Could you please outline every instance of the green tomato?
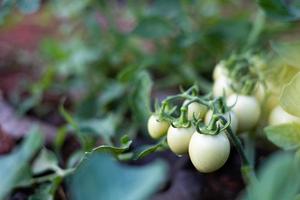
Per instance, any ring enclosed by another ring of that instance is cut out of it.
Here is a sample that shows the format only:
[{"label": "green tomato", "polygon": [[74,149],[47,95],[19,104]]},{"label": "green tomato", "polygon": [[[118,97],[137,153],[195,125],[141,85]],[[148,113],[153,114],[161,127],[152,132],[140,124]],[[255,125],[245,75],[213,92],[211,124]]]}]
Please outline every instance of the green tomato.
[{"label": "green tomato", "polygon": [[266,97],[266,91],[263,85],[261,83],[257,85],[255,89],[254,94],[256,98],[260,103],[264,102],[264,101]]},{"label": "green tomato", "polygon": [[206,173],[212,172],[220,168],[224,165],[228,158],[230,153],[230,143],[227,137],[223,131],[217,135],[209,135],[201,134],[196,131],[193,135],[190,142],[189,147],[189,154],[191,161],[197,170],[201,172]]},{"label": "green tomato", "polygon": [[220,77],[227,76],[228,74],[228,70],[225,68],[224,61],[220,61],[215,67],[213,73],[213,78],[214,80],[218,80]]},{"label": "green tomato", "polygon": [[281,124],[294,122],[299,123],[300,123],[300,118],[297,117],[286,112],[281,106],[276,106],[271,112],[269,118],[269,124],[272,125],[277,125]]},{"label": "green tomato", "polygon": [[224,76],[219,77],[217,80],[216,79],[213,85],[212,91],[214,96],[216,97],[223,96],[224,93],[226,97],[227,96],[232,95],[233,91],[231,88],[230,83],[231,85],[231,81],[228,77]]},{"label": "green tomato", "polygon": [[167,137],[167,142],[172,152],[173,152],[178,155],[182,155],[188,153],[188,149],[191,137],[195,131],[195,127],[191,126],[188,128],[175,128],[171,126],[170,126],[168,130]]},{"label": "green tomato", "polygon": [[[204,105],[197,102],[192,102],[192,103],[188,105],[188,109],[187,116],[188,120],[193,120],[194,115],[196,119],[203,119],[208,109],[207,106]],[[184,105],[189,101],[187,100],[182,104]]]},{"label": "green tomato", "polygon": [[155,139],[159,139],[160,138],[166,134],[169,127],[169,123],[168,122],[159,120],[159,118],[158,116],[153,114],[153,116],[152,114],[148,120],[148,132],[151,137]]},{"label": "green tomato", "polygon": [[238,123],[238,130],[242,132],[245,131],[251,130],[257,123],[259,119],[261,110],[260,105],[256,98],[252,96],[247,96],[243,95],[233,94],[227,100],[228,106],[233,106],[232,111],[237,115]]},{"label": "green tomato", "polygon": [[[225,112],[224,116],[226,120],[229,120],[229,115],[231,120],[231,125],[230,125],[233,132],[236,133],[237,131],[238,123],[238,119],[236,115],[233,111],[230,111],[226,113]],[[212,117],[213,113],[213,111],[211,110],[209,110],[206,115],[205,118],[205,124],[208,125]]]}]

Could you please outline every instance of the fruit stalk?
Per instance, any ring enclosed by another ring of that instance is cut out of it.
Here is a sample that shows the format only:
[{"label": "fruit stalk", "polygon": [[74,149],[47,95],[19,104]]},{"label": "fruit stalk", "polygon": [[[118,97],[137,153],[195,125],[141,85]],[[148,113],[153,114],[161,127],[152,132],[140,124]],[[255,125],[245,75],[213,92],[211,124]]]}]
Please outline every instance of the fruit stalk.
[{"label": "fruit stalk", "polygon": [[[244,181],[248,184],[254,181],[256,181],[256,176],[254,170],[249,161],[243,149],[243,148],[242,144],[240,140],[233,131],[232,131],[230,126],[228,126],[225,130],[225,132],[228,137],[238,152],[241,158],[242,166],[241,165],[241,170],[243,177]],[[227,124],[227,120],[222,116],[220,118],[222,122],[223,125]]]}]

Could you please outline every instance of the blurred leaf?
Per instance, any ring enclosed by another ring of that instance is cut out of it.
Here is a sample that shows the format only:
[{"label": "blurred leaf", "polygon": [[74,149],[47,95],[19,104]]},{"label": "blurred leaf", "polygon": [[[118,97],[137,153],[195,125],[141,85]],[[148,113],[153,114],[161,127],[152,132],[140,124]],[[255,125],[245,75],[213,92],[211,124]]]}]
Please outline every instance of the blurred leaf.
[{"label": "blurred leaf", "polygon": [[21,146],[12,153],[6,156],[0,156],[0,175],[1,179],[0,184],[0,199],[4,199],[14,187],[24,181],[24,177],[28,177],[27,170],[29,163],[34,154],[39,150],[43,142],[42,133],[38,132],[36,129],[32,129],[32,130],[25,139],[22,143]]},{"label": "blurred leaf", "polygon": [[2,24],[4,22],[5,18],[5,17],[9,15],[15,3],[15,0],[2,0],[0,3],[0,24]]},{"label": "blurred leaf", "polygon": [[65,0],[54,0],[53,3],[54,8],[53,9],[55,12],[57,16],[64,17],[74,17],[79,15],[83,13],[84,10],[87,6],[90,1],[88,0],[73,1]]},{"label": "blurred leaf", "polygon": [[269,158],[260,169],[258,176],[258,181],[252,184],[248,187],[246,196],[242,199],[247,200],[278,200],[289,199],[294,200],[299,191],[300,187],[300,176],[299,169],[300,167],[298,162],[295,162],[294,156],[292,154],[282,153],[277,153]]},{"label": "blurred leaf", "polygon": [[75,120],[67,110],[65,110],[63,103],[59,106],[59,113],[63,116],[67,123],[71,125],[73,129],[74,128],[76,130],[78,130],[79,126],[78,128],[78,124]]},{"label": "blurred leaf", "polygon": [[130,105],[136,120],[143,123],[146,122],[150,114],[150,99],[152,84],[153,84],[149,74],[145,71],[141,71],[141,72],[137,74],[133,83],[134,88],[130,98]]},{"label": "blurred leaf", "polygon": [[288,150],[295,149],[300,147],[300,124],[296,123],[287,123],[289,124],[285,124],[273,126],[269,126],[264,129],[266,133],[268,139],[276,145],[286,150]]},{"label": "blurred leaf", "polygon": [[105,88],[103,90],[99,99],[99,103],[100,101],[101,105],[104,105],[111,102],[112,101],[117,99],[124,95],[125,89],[124,85],[121,84],[117,82],[109,82]]},{"label": "blurred leaf", "polygon": [[147,199],[155,192],[156,192],[163,183],[166,177],[166,167],[165,163],[161,161],[157,161],[146,166],[142,166],[138,167],[122,165],[117,162],[108,155],[101,153],[96,154],[92,154],[86,161],[81,164],[75,174],[71,176],[68,184],[71,198],[75,200],[91,200],[95,199],[104,200],[115,200],[119,199],[126,200],[138,200]]},{"label": "blurred leaf", "polygon": [[280,99],[280,104],[284,110],[293,115],[300,117],[300,73],[297,73],[293,78],[283,89]]},{"label": "blurred leaf", "polygon": [[57,132],[55,136],[54,144],[53,144],[54,146],[54,150],[55,148],[56,153],[60,151],[61,148],[65,141],[68,129],[68,127],[69,126],[65,125],[61,127],[57,130]]},{"label": "blurred leaf", "polygon": [[45,172],[49,170],[52,170],[58,166],[58,161],[55,154],[52,152],[44,148],[39,154],[37,158],[35,160],[32,167],[32,170],[34,174],[40,174]]},{"label": "blurred leaf", "polygon": [[132,66],[129,66],[120,71],[118,75],[118,80],[123,81],[121,82],[126,82],[133,78],[138,71],[139,69],[140,68],[135,65],[130,65]]},{"label": "blurred leaf", "polygon": [[54,200],[53,187],[53,183],[45,183],[47,184],[43,184],[36,189],[34,194],[29,197],[29,200]]},{"label": "blurred leaf", "polygon": [[291,21],[300,19],[300,11],[298,7],[294,6],[289,1],[279,0],[258,0],[259,5],[261,6],[268,16],[272,17],[276,19],[288,21]]},{"label": "blurred leaf", "polygon": [[54,76],[55,74],[53,68],[49,67],[50,68],[47,68],[40,79],[30,86],[30,93],[31,93],[29,97],[19,103],[20,104],[18,107],[18,113],[20,114],[24,114],[31,109],[38,105],[42,101],[43,95],[46,90],[51,87],[54,81]]},{"label": "blurred leaf", "polygon": [[110,114],[104,118],[100,119],[92,119],[80,122],[79,123],[79,129],[83,132],[90,132],[102,137],[105,141],[105,143],[109,143],[111,139],[116,133],[116,129],[118,124],[119,124],[120,118],[121,117],[116,114]]},{"label": "blurred leaf", "polygon": [[92,152],[103,153],[101,152],[109,153],[117,157],[118,155],[123,153],[129,149],[132,143],[132,139],[131,141],[126,135],[121,138],[121,145],[122,146],[118,147],[107,145],[102,145],[93,149]]},{"label": "blurred leaf", "polygon": [[91,94],[87,95],[83,100],[79,102],[79,104],[76,109],[76,114],[74,115],[79,117],[78,118],[82,119],[91,118],[97,115],[99,111],[100,110],[99,105],[97,98],[97,94],[93,91],[92,90]]},{"label": "blurred leaf", "polygon": [[44,57],[48,59],[50,62],[51,60],[60,61],[66,59],[68,55],[67,54],[62,47],[60,42],[52,38],[49,38],[42,40],[40,47],[41,50],[40,51]]},{"label": "blurred leaf", "polygon": [[17,6],[20,10],[22,12],[25,14],[30,14],[36,12],[40,8],[40,4],[41,4],[40,0],[17,0]]},{"label": "blurred leaf", "polygon": [[180,13],[182,11],[181,4],[180,0],[155,0],[152,5],[150,9],[150,10],[151,15],[156,15],[164,17],[177,17]]},{"label": "blurred leaf", "polygon": [[298,42],[289,43],[277,42],[276,43],[274,42],[271,43],[272,47],[273,50],[288,64],[294,67],[296,67],[300,69],[300,41],[296,41]]},{"label": "blurred leaf", "polygon": [[141,37],[151,39],[156,39],[165,37],[170,36],[173,34],[174,34],[175,30],[174,26],[170,22],[163,18],[155,17],[149,17],[142,19],[138,24],[136,28],[134,29],[133,33]]}]

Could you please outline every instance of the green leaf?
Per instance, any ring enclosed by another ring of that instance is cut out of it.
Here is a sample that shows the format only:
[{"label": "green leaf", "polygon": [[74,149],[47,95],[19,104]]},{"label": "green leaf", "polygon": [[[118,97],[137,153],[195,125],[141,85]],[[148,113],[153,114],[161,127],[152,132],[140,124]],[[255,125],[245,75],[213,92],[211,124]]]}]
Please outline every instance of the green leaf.
[{"label": "green leaf", "polygon": [[51,183],[47,183],[42,185],[36,189],[34,194],[29,197],[29,200],[53,200],[54,198],[53,194],[52,193],[52,189],[53,187]]},{"label": "green leaf", "polygon": [[0,184],[0,199],[4,199],[14,187],[24,181],[24,178],[30,176],[27,172],[28,165],[33,156],[40,148],[43,142],[42,134],[35,129],[33,129],[22,143],[20,147],[10,154],[6,156],[0,156],[0,175],[1,179]]},{"label": "green leaf", "polygon": [[35,160],[32,167],[32,170],[34,174],[40,174],[45,172],[48,170],[52,170],[58,166],[58,161],[54,153],[44,148],[39,154],[37,158]]},{"label": "green leaf", "polygon": [[288,64],[299,69],[300,69],[300,41],[296,41],[296,42],[289,43],[279,42],[272,42],[271,45],[273,50]]},{"label": "green leaf", "polygon": [[135,78],[135,80],[133,83],[134,87],[130,98],[131,108],[137,121],[139,122],[146,123],[147,120],[150,114],[150,97],[152,85],[153,84],[149,74],[145,71],[141,71]]},{"label": "green leaf", "polygon": [[157,143],[153,145],[146,145],[142,146],[138,149],[133,152],[133,159],[136,160],[144,158],[144,157],[149,155],[157,151],[161,151],[167,149],[168,149],[167,140],[166,142],[166,137],[164,137]]},{"label": "green leaf", "polygon": [[15,2],[15,0],[4,0],[0,2],[0,26],[3,22],[4,24],[5,19],[10,13],[14,6]]},{"label": "green leaf", "polygon": [[121,146],[119,147],[117,147],[109,145],[102,145],[97,147],[92,150],[92,154],[94,152],[101,153],[106,152],[104,153],[109,153],[115,156],[116,157],[121,154],[128,150],[130,147],[132,143],[132,139],[131,141],[126,135],[121,138]]},{"label": "green leaf", "polygon": [[59,112],[67,122],[69,124],[76,130],[78,130],[78,124],[72,116],[67,110],[65,110],[63,103],[62,103],[59,108]]},{"label": "green leaf", "polygon": [[283,89],[280,99],[280,104],[285,111],[289,113],[298,117],[300,117],[300,73],[297,73],[293,78]]},{"label": "green leaf", "polygon": [[139,200],[148,199],[152,194],[158,190],[165,180],[167,171],[165,162],[157,161],[141,167],[122,165],[107,154],[99,153],[101,154],[93,154],[84,162],[80,165],[75,174],[70,177],[68,186],[70,193],[71,199],[78,200],[92,200],[96,199],[111,200],[115,200],[119,199],[126,200]]},{"label": "green leaf", "polygon": [[120,116],[115,114],[110,114],[104,118],[100,119],[92,119],[80,122],[79,125],[80,130],[83,132],[90,132],[102,137],[105,141],[107,143],[109,143],[111,139],[116,133],[116,128],[120,121]]},{"label": "green leaf", "polygon": [[179,16],[179,15],[182,11],[181,3],[180,0],[155,0],[152,5],[150,9],[150,14],[164,17],[169,17],[171,18]]},{"label": "green leaf", "polygon": [[277,0],[258,0],[258,2],[260,6],[265,11],[267,15],[273,18],[286,21],[292,21],[300,19],[300,11],[298,7],[294,6],[290,3],[287,2],[289,1]]},{"label": "green leaf", "polygon": [[41,4],[40,1],[41,0],[17,0],[17,6],[20,10],[22,13],[26,14],[30,14],[35,12],[39,9]]},{"label": "green leaf", "polygon": [[295,149],[300,147],[300,124],[296,123],[287,123],[289,124],[285,124],[273,126],[269,126],[264,129],[266,133],[268,139],[276,145],[286,150],[288,150]]},{"label": "green leaf", "polygon": [[247,195],[242,199],[247,200],[278,200],[289,199],[294,200],[300,189],[300,182],[299,163],[295,162],[294,156],[293,154],[283,153],[282,152],[273,155],[268,159],[260,169],[258,175],[258,181],[251,184],[247,189]]},{"label": "green leaf", "polygon": [[143,19],[138,23],[138,24],[136,28],[134,29],[133,33],[141,37],[151,39],[156,39],[170,36],[175,32],[174,27],[170,22],[163,18],[155,17],[148,17]]},{"label": "green leaf", "polygon": [[112,102],[112,101],[122,97],[124,95],[125,89],[124,85],[117,82],[110,81],[112,82],[107,83],[106,87],[103,90],[99,99],[100,104],[103,105],[107,104],[108,103]]}]

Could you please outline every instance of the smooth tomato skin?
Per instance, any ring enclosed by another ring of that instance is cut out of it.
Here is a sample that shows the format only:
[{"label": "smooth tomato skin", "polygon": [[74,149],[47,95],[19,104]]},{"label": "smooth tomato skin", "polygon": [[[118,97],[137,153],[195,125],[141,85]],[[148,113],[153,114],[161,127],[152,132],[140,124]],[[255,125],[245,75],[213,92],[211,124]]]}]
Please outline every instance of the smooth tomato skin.
[{"label": "smooth tomato skin", "polygon": [[226,97],[227,96],[232,95],[233,91],[230,86],[231,82],[229,78],[225,76],[222,76],[215,80],[215,81],[213,85],[212,91],[214,96],[216,97],[223,96],[224,93]]},{"label": "smooth tomato skin", "polygon": [[[196,119],[203,119],[205,115],[208,110],[207,106],[201,104],[197,102],[192,102],[192,103],[188,105],[188,109],[187,116],[188,120],[193,120],[194,116],[195,116]],[[184,105],[188,102],[187,100],[182,104]]]},{"label": "smooth tomato skin", "polygon": [[280,106],[276,106],[271,112],[269,118],[269,125],[277,125],[287,123],[291,123],[293,122],[300,123],[300,118],[297,117],[288,113]]},{"label": "smooth tomato skin", "polygon": [[257,123],[259,119],[261,110],[260,105],[256,98],[252,96],[233,94],[227,100],[228,107],[229,106],[233,106],[232,111],[237,115],[238,121],[238,131],[242,131],[240,132],[251,130]]},{"label": "smooth tomato skin", "polygon": [[[230,111],[226,113],[225,112],[224,116],[226,120],[229,120],[229,116],[230,114],[231,124],[232,125],[230,125],[233,132],[236,133],[237,131],[238,124],[238,120],[237,115],[232,111]],[[213,114],[213,111],[211,110],[209,110],[206,115],[204,121],[206,125],[208,125],[210,121]]]},{"label": "smooth tomato skin", "polygon": [[254,94],[257,100],[261,103],[263,103],[266,97],[266,92],[264,87],[261,83],[257,85],[254,91]]},{"label": "smooth tomato skin", "polygon": [[196,131],[193,135],[190,142],[189,147],[189,154],[191,161],[197,170],[203,173],[207,173],[215,171],[222,167],[228,159],[230,152],[230,143],[227,137],[223,131],[217,135],[208,135],[200,134]]},{"label": "smooth tomato skin", "polygon": [[175,128],[171,126],[170,126],[168,130],[167,137],[167,142],[172,152],[173,152],[177,155],[181,155],[186,154],[188,153],[188,149],[191,137],[195,131],[195,129],[192,125],[188,128]]},{"label": "smooth tomato skin", "polygon": [[225,68],[224,61],[222,61],[218,63],[215,67],[213,73],[213,78],[214,80],[218,80],[219,78],[223,76],[227,76],[228,74],[228,70]]},{"label": "smooth tomato skin", "polygon": [[152,114],[148,120],[148,125],[147,123],[148,131],[149,135],[154,139],[158,139],[165,135],[166,134],[169,127],[169,123],[165,121],[159,121],[159,120],[158,116],[153,114],[153,116]]}]

